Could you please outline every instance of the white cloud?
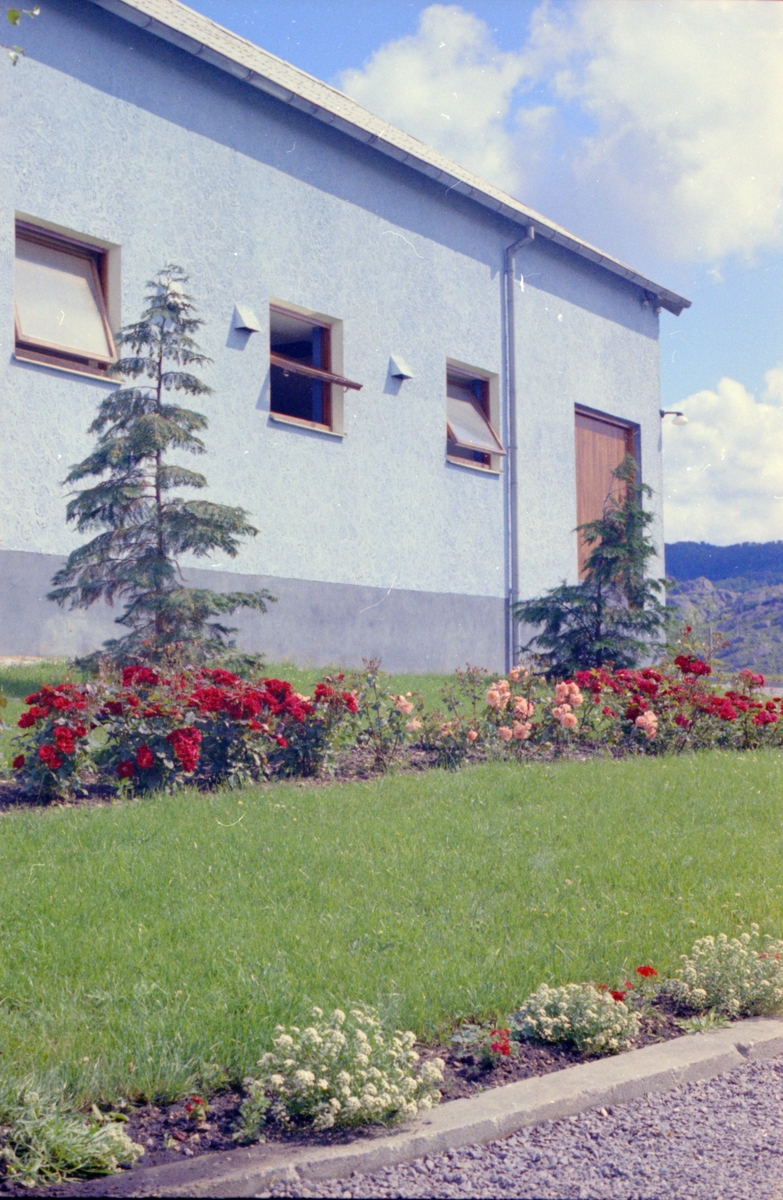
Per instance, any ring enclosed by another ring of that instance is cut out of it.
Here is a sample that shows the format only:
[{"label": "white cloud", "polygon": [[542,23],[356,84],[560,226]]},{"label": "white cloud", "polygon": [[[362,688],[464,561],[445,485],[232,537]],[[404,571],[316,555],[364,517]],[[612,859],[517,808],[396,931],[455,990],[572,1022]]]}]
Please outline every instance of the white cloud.
[{"label": "white cloud", "polygon": [[764,377],[765,381],[765,389],[762,395],[762,400],[767,404],[783,406],[783,366],[778,366],[766,372]]},{"label": "white cloud", "polygon": [[702,540],[716,544],[779,539],[783,533],[783,367],[777,367],[766,373],[766,389],[761,399],[756,399],[742,384],[728,378],[721,379],[716,390],[701,390],[681,403],[690,424],[675,428],[669,419],[663,421],[665,490],[665,541]]},{"label": "white cloud", "polygon": [[[340,87],[364,106],[509,192],[517,189],[522,172],[514,140],[504,125],[511,111],[514,93],[524,73],[523,56],[499,51],[485,22],[457,5],[432,4],[422,12],[417,33],[388,43],[376,52],[362,70],[347,70],[340,77]],[[520,112],[519,119],[528,140],[539,143],[545,133],[551,109],[540,105]]]},{"label": "white cloud", "polygon": [[363,104],[502,187],[616,251],[643,243],[662,256],[712,263],[729,254],[753,255],[759,249],[783,247],[783,4],[749,0],[580,0],[562,8],[543,0],[516,54],[499,51],[485,22],[458,6],[432,5],[422,12],[418,33],[384,45],[362,69],[345,72],[340,85]]},{"label": "white cloud", "polygon": [[655,229],[659,251],[690,259],[710,261],[730,253],[751,254],[760,248],[783,245],[783,69],[783,5],[757,0],[647,0],[643,4],[617,0],[592,0],[574,7],[572,18],[560,32],[562,46],[558,48],[557,28],[541,9],[533,41],[541,46],[542,70],[563,63],[554,85],[561,98],[577,102],[596,122],[595,134],[583,140],[574,157],[574,172],[579,183],[609,200],[626,215],[637,213],[639,227]]}]

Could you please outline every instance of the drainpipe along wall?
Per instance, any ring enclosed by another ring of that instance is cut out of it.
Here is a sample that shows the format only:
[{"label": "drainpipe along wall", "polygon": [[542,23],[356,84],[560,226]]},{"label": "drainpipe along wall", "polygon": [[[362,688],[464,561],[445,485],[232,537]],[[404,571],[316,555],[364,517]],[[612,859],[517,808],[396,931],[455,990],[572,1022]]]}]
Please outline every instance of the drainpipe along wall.
[{"label": "drainpipe along wall", "polygon": [[535,227],[529,224],[526,228],[526,235],[505,250],[505,316],[507,423],[508,433],[507,456],[507,491],[509,547],[508,552],[509,569],[506,644],[506,670],[514,665],[516,654],[514,608],[519,599],[518,479],[517,406],[516,381],[515,315],[516,256],[519,249],[531,243],[535,237]]}]

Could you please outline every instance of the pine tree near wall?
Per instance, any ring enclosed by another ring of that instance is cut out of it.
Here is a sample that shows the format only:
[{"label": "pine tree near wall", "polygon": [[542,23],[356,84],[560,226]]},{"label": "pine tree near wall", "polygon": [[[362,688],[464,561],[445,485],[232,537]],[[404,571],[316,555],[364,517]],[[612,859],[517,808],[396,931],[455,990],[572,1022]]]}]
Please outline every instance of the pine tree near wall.
[{"label": "pine tree near wall", "polygon": [[637,481],[637,463],[629,454],[613,474],[623,486],[620,499],[610,492],[601,518],[578,527],[587,544],[593,547],[587,560],[585,580],[576,585],[563,584],[534,599],[518,603],[513,609],[516,620],[541,629],[522,649],[539,655],[550,678],[567,678],[576,671],[605,666],[632,667],[662,651],[670,617],[659,597],[665,585],[647,574],[648,561],[657,554],[646,530],[654,517],[644,509],[643,499],[652,495],[652,488]]},{"label": "pine tree near wall", "polygon": [[263,614],[274,597],[267,591],[225,593],[186,586],[178,561],[184,554],[206,557],[216,551],[234,558],[242,538],[258,534],[244,509],[171,494],[180,488],[203,489],[208,485],[204,476],[168,460],[170,455],[206,453],[200,434],[208,425],[206,416],[171,401],[169,393],[204,396],[213,391],[190,371],[212,361],[200,352],[193,336],[204,322],[198,317],[191,297],[183,288],[189,279],[178,266],[167,265],[148,286],[147,306],[138,322],[124,328],[115,340],[131,352],[112,365],[111,372],[127,381],[142,381],[120,387],[105,398],[88,432],[99,435],[93,452],[68,472],[66,485],[96,478],[97,483],[76,491],[67,508],[67,519],[82,533],[101,530],[93,539],[75,550],[54,577],[48,598],[71,608],[88,608],[99,600],[125,602],[124,612],[116,621],[130,631],[125,636],[104,643],[104,654],[116,664],[161,660],[172,655],[192,663],[219,657],[232,649],[234,629],[223,622],[238,609],[255,609]]}]

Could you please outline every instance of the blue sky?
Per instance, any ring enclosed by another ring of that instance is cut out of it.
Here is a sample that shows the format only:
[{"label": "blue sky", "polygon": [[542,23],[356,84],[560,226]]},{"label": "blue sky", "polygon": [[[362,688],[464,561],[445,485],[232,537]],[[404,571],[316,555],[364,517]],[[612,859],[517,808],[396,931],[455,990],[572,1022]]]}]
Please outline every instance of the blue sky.
[{"label": "blue sky", "polygon": [[759,0],[475,0],[456,5],[386,0],[191,0],[191,7],[338,88],[650,277],[694,301],[679,318],[661,314],[662,407],[684,409],[690,425],[676,429],[664,422],[666,538],[693,538],[722,543],[783,538],[783,121],[783,4]]}]

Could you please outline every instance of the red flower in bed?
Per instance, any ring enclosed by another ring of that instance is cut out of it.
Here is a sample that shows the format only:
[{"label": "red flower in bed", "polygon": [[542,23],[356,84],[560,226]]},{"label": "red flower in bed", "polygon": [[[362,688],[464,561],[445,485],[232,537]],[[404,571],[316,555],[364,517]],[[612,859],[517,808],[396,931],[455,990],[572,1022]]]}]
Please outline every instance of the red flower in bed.
[{"label": "red flower in bed", "polygon": [[502,1056],[510,1056],[511,1050],[509,1039],[510,1033],[509,1029],[493,1029],[490,1034],[490,1047],[493,1053],[499,1054]]}]

